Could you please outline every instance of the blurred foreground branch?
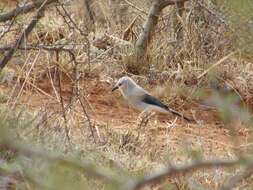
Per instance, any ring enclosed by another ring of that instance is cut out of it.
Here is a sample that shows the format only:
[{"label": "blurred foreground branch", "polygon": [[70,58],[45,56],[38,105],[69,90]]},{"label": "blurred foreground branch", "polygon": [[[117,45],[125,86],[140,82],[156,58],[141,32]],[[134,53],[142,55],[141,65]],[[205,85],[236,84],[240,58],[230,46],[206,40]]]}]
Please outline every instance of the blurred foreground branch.
[{"label": "blurred foreground branch", "polygon": [[221,187],[222,190],[226,190],[230,189],[243,180],[247,178],[252,175],[253,171],[253,161],[242,157],[237,159],[231,160],[195,160],[190,163],[182,165],[173,165],[169,164],[168,167],[159,171],[155,172],[143,177],[142,179],[132,180],[128,180],[119,176],[115,175],[111,170],[104,168],[95,166],[93,163],[88,163],[73,159],[68,158],[41,150],[36,149],[21,143],[14,142],[14,141],[9,139],[7,133],[2,131],[0,138],[1,139],[0,146],[2,150],[9,150],[17,154],[25,156],[31,158],[33,157],[42,159],[51,163],[60,164],[67,167],[72,169],[97,178],[102,179],[106,181],[119,187],[118,189],[125,190],[134,190],[141,189],[142,187],[156,183],[159,183],[167,178],[180,174],[184,174],[200,170],[201,169],[216,169],[221,167],[225,167],[246,166],[244,172],[240,172],[236,175],[230,178],[227,183],[225,183],[223,187]]},{"label": "blurred foreground branch", "polygon": [[123,189],[126,190],[133,190],[140,189],[140,188],[153,183],[159,182],[165,178],[168,177],[178,174],[185,174],[185,173],[194,171],[199,169],[208,168],[227,167],[232,167],[241,163],[242,163],[242,160],[238,159],[234,160],[205,160],[195,161],[189,164],[188,164],[181,166],[170,166],[167,168],[163,170],[154,173],[150,175],[146,176],[142,179],[137,181],[131,181],[128,183],[126,185]]},{"label": "blurred foreground branch", "polygon": [[225,182],[222,188],[221,186],[221,190],[230,190],[237,184],[251,176],[253,173],[253,163],[249,164],[247,168],[242,172],[239,172],[239,174],[237,174],[230,178],[226,184]]},{"label": "blurred foreground branch", "polygon": [[89,175],[103,179],[112,183],[119,183],[120,179],[113,175],[107,170],[100,168],[102,167],[97,167],[94,165],[90,163],[86,163],[78,161],[77,160],[64,158],[61,156],[53,154],[48,154],[50,153],[41,150],[37,150],[33,147],[34,148],[31,148],[21,143],[16,143],[12,141],[14,140],[9,140],[5,137],[3,137],[3,139],[0,145],[2,148],[7,149],[27,157],[36,157],[53,162],[64,165],[75,170],[89,174]]}]

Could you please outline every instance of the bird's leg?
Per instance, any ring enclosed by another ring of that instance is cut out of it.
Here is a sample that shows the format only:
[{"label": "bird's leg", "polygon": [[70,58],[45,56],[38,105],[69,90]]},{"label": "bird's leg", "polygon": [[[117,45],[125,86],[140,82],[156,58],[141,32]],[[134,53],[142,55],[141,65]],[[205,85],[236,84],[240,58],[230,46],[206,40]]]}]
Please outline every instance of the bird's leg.
[{"label": "bird's leg", "polygon": [[137,124],[138,128],[143,128],[141,127],[146,126],[149,120],[153,115],[151,111],[148,109],[146,110],[145,110],[139,114],[137,121]]},{"label": "bird's leg", "polygon": [[136,125],[137,123],[137,125],[139,129],[142,125],[144,118],[147,113],[147,110],[145,110],[141,112],[138,117],[137,120]]}]

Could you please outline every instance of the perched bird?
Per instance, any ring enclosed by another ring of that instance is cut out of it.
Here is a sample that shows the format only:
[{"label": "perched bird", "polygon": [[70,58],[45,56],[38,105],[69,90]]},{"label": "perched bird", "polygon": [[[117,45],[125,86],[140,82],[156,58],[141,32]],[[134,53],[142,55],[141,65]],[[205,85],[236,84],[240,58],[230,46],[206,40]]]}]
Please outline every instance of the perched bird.
[{"label": "perched bird", "polygon": [[158,99],[151,95],[141,87],[133,81],[130,77],[126,76],[120,78],[117,82],[112,89],[112,91],[114,91],[119,88],[123,96],[128,102],[131,106],[141,111],[146,112],[150,112],[155,111],[163,113],[171,113],[178,116],[183,118],[187,121],[189,122],[192,120],[178,112],[170,108]]}]

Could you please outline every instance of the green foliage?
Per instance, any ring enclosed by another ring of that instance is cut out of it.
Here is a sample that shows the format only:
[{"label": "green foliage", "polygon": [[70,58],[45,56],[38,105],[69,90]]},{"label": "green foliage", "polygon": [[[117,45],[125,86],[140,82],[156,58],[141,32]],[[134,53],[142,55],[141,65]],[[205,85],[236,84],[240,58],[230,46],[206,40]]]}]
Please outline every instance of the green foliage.
[{"label": "green foliage", "polygon": [[251,126],[252,124],[252,118],[250,113],[248,109],[245,107],[239,105],[240,100],[238,96],[234,94],[228,94],[224,96],[218,93],[215,93],[209,100],[211,104],[215,106],[219,111],[221,119],[226,123],[232,123],[230,122],[240,121],[247,124]]},{"label": "green foliage", "polygon": [[253,60],[253,35],[252,37],[253,29],[253,1],[251,0],[226,0],[223,5],[223,11],[228,21],[229,25],[233,32],[232,36],[234,39],[234,46],[241,52],[243,57],[250,60]]}]

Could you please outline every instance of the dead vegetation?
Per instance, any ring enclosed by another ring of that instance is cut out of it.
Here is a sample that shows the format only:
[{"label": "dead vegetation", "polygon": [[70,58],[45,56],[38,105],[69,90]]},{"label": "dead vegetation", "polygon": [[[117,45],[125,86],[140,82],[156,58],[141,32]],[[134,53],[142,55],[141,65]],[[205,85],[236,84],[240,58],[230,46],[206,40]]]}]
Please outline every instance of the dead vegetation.
[{"label": "dead vegetation", "polygon": [[[43,0],[27,1],[1,1],[0,25],[0,64],[1,68],[0,79],[0,189],[121,189],[125,190],[140,189],[252,189],[252,120],[251,111],[253,103],[252,39],[252,4],[250,0],[237,1],[185,0],[158,0],[150,1],[122,0],[76,0],[72,1],[56,0]],[[145,127],[139,129],[136,124],[139,112],[128,107],[120,94],[111,94],[112,84],[122,75],[128,75],[172,107],[194,119],[195,123],[188,123],[171,115],[154,115]]]}]

